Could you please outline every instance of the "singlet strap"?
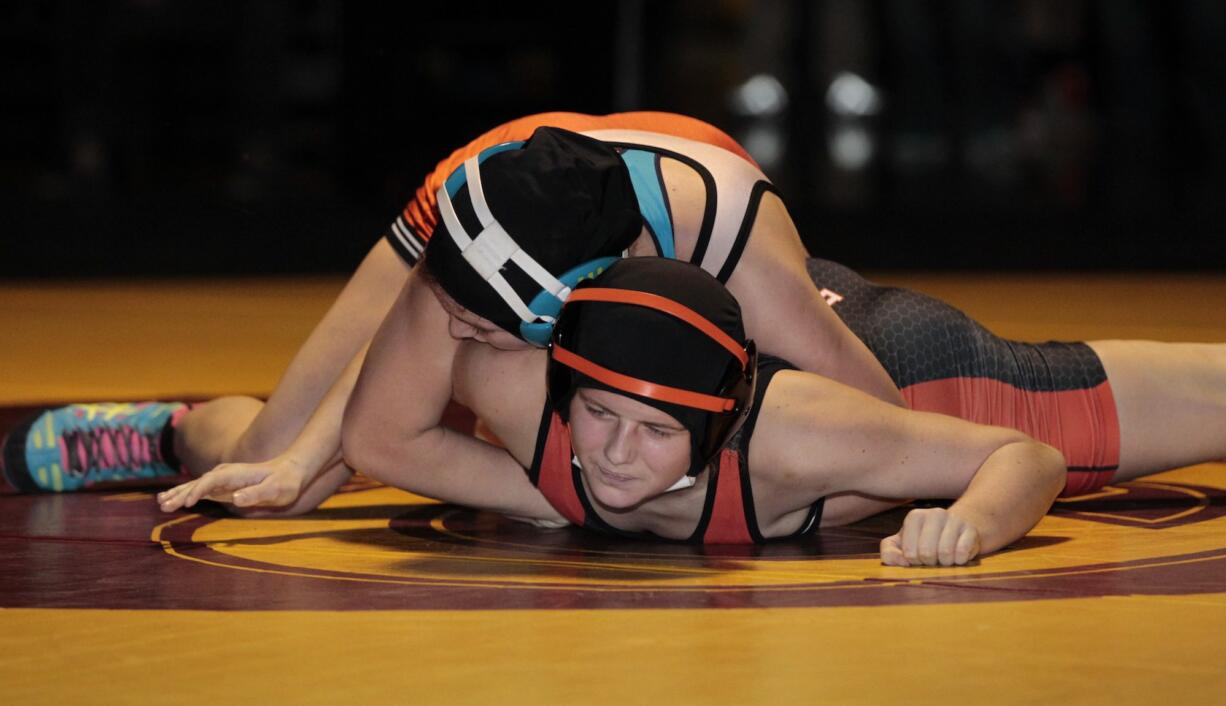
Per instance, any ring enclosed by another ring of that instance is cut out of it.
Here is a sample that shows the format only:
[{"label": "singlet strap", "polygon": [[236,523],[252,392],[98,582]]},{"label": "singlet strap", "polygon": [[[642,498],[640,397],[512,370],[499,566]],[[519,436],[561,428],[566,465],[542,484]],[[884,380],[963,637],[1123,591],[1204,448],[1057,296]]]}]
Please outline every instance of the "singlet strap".
[{"label": "singlet strap", "polygon": [[661,257],[676,259],[675,240],[671,214],[660,168],[660,158],[658,154],[642,149],[625,149],[620,155],[628,168],[632,185],[636,195],[641,213]]},{"label": "singlet strap", "polygon": [[535,486],[539,486],[539,482],[542,465],[546,463],[545,452],[552,426],[552,420],[556,413],[546,400],[538,426],[538,430],[532,462],[525,470],[531,483]]},{"label": "singlet strap", "polygon": [[546,416],[547,427],[543,426],[538,436],[538,444],[532,466],[527,471],[530,479],[554,509],[571,523],[580,526],[586,525],[590,511],[586,510],[581,488],[577,489],[572,482],[572,454],[569,431],[558,415],[547,407]]},{"label": "singlet strap", "polygon": [[[778,191],[774,185],[767,181],[758,181],[753,185],[744,208],[743,216],[735,238],[722,258],[713,260],[711,266],[722,261],[722,266],[716,275],[719,281],[726,283],[739,261],[747,244],[763,198],[766,193],[773,193],[778,195]],[[704,258],[703,266],[708,264]]]},{"label": "singlet strap", "polygon": [[[689,262],[703,266],[714,277],[723,266],[712,268],[704,265],[704,257],[712,238],[717,219],[717,191],[715,177],[708,168],[697,159],[691,156],[666,147],[652,144],[611,141],[606,144],[629,151],[634,150],[651,152],[655,157],[658,166],[660,158],[667,157],[687,165],[698,174],[704,184],[705,198],[703,217],[694,251]],[[661,189],[661,195],[667,194],[665,190]]]},{"label": "singlet strap", "polygon": [[758,382],[756,386],[753,407],[743,426],[720,456],[719,473],[711,478],[711,484],[719,486],[714,492],[708,493],[709,513],[704,508],[704,519],[710,513],[709,527],[703,527],[703,540],[708,543],[734,541],[736,537],[747,535],[747,539],[758,545],[768,541],[761,531],[756,515],[748,458],[748,446],[767,390],[774,376],[780,371],[797,369],[793,365],[777,357],[760,354],[758,364]]}]

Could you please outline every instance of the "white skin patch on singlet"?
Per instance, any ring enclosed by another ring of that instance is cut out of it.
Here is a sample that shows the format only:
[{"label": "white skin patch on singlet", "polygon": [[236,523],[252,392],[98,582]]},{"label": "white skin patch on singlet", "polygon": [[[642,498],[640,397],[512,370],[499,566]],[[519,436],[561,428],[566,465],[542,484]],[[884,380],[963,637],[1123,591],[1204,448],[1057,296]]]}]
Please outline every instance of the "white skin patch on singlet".
[{"label": "white skin patch on singlet", "polygon": [[715,193],[709,195],[715,206],[713,226],[700,266],[714,276],[719,276],[732,253],[750,207],[755,185],[770,181],[759,169],[735,153],[713,145],[670,135],[632,130],[595,130],[582,133],[605,142],[628,144],[671,151],[692,159],[708,171],[715,181]]}]

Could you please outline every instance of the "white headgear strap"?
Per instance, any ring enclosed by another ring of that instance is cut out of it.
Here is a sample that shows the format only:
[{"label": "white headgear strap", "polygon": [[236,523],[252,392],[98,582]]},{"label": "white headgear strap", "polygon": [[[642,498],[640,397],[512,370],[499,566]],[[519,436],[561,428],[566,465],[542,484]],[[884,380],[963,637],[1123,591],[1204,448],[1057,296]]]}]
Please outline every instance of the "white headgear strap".
[{"label": "white headgear strap", "polygon": [[457,217],[445,184],[437,191],[437,200],[441,215],[450,235],[471,267],[493,288],[513,311],[526,323],[541,320],[552,322],[552,317],[535,314],[502,275],[501,271],[508,261],[515,263],[546,291],[564,302],[571,290],[521,249],[494,217],[485,198],[481,182],[478,160],[475,156],[466,160],[463,166],[473,209],[482,228],[476,238],[470,238]]}]

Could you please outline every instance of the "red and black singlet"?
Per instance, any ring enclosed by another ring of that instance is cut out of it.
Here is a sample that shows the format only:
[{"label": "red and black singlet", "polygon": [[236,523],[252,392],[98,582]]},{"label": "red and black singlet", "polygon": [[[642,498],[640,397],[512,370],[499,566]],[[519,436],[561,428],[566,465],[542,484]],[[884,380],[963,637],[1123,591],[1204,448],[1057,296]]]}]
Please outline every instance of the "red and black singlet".
[{"label": "red and black singlet", "polygon": [[945,414],[981,424],[1013,428],[1058,449],[1065,456],[1068,470],[1063,498],[1094,493],[1112,480],[1120,460],[1120,431],[1114,395],[1105,370],[1093,349],[1081,342],[1026,343],[1000,338],[955,308],[918,292],[873,284],[839,263],[813,258],[806,263],[812,281],[828,298],[834,311],[879,360],[912,409]]},{"label": "red and black singlet", "polygon": [[[763,397],[775,373],[794,368],[779,359],[761,355],[758,368],[758,380],[753,409],[741,429],[712,465],[704,472],[710,474],[700,521],[686,542],[710,544],[753,544],[769,541],[762,535],[757,521],[747,460],[748,447]],[[533,462],[527,471],[531,480],[555,509],[573,524],[605,533],[626,537],[656,537],[648,533],[631,532],[613,527],[600,517],[583,487],[581,471],[573,462],[574,456],[568,427],[548,404],[542,416]],[[778,539],[791,539],[811,533],[819,526],[824,499],[819,499],[811,508],[805,521],[797,532]]]}]

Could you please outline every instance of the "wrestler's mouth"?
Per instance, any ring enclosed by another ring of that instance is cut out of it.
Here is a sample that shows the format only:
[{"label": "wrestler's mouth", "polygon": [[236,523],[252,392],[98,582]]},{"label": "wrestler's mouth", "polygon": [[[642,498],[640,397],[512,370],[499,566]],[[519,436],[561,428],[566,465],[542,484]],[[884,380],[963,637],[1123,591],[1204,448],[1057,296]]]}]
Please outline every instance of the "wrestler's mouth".
[{"label": "wrestler's mouth", "polygon": [[602,479],[607,483],[611,485],[626,485],[636,480],[633,476],[616,473],[608,470],[601,465],[597,464],[596,467]]}]

